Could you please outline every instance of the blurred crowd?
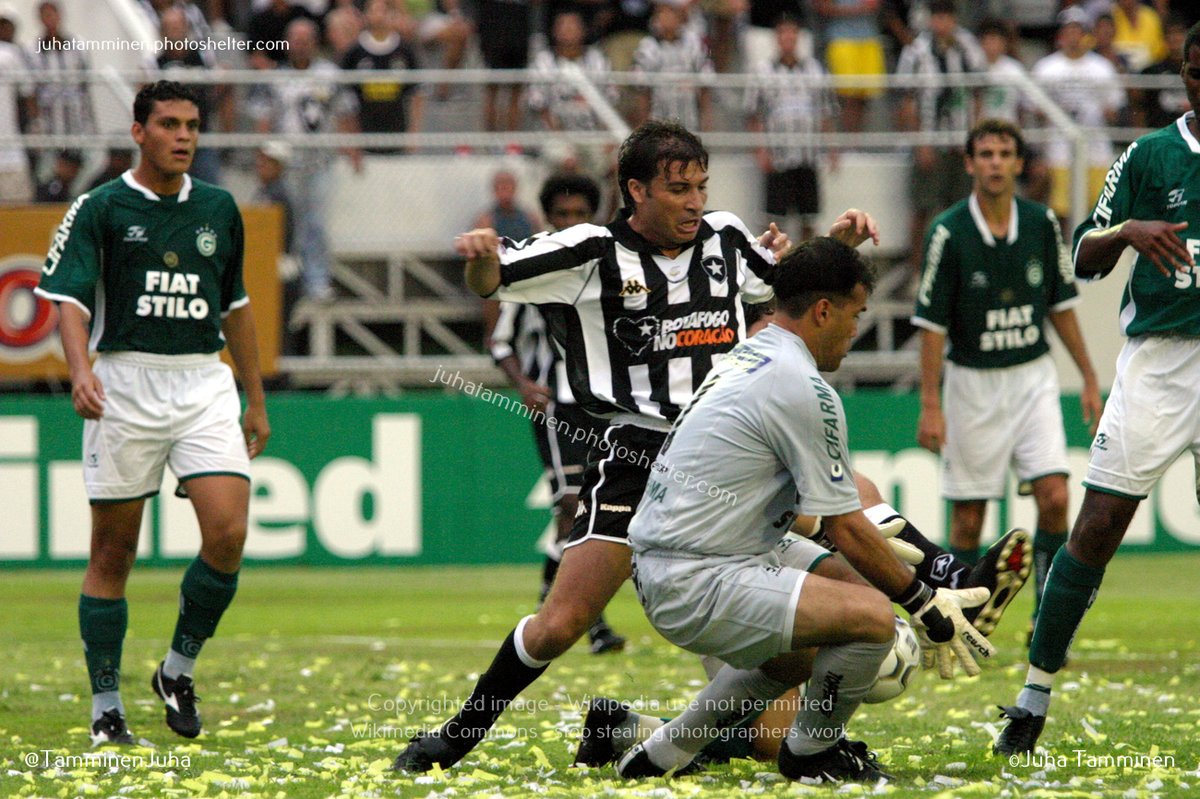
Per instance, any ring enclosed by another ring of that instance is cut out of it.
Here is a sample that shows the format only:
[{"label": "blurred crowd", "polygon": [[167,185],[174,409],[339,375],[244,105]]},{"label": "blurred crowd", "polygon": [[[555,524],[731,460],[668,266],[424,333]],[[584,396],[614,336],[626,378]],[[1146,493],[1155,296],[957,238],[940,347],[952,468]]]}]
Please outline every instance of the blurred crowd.
[{"label": "blurred crowd", "polygon": [[[169,44],[144,65],[148,78],[180,70],[289,70],[295,79],[251,87],[208,84],[201,91],[203,130],[289,134],[426,131],[431,104],[478,103],[478,130],[551,132],[543,156],[555,170],[578,171],[610,183],[611,150],[571,145],[566,133],[603,129],[591,103],[561,74],[572,65],[589,75],[742,73],[755,76],[742,91],[732,92],[678,80],[624,88],[598,80],[607,97],[631,125],[651,116],[672,116],[699,131],[736,129],[800,134],[787,146],[760,147],[753,155],[765,176],[764,206],[771,215],[793,214],[806,227],[817,210],[819,165],[836,169],[838,152],[817,149],[805,135],[820,132],[965,130],[979,116],[998,116],[1026,124],[1038,121],[1037,110],[1004,78],[1025,71],[1042,83],[1055,101],[1082,125],[1156,127],[1168,123],[1188,108],[1182,89],[1127,92],[1118,78],[1121,73],[1178,74],[1185,31],[1200,18],[1197,0],[576,0],[139,0],[149,22]],[[304,296],[330,297],[325,219],[332,160],[320,149],[289,147],[280,140],[256,154],[261,196],[289,200],[290,249],[297,252]],[[84,175],[85,152],[0,148],[0,202],[63,201],[130,168],[130,152],[116,149]],[[97,133],[96,113],[85,82],[0,83],[0,133]],[[19,31],[10,0],[0,0],[0,71],[88,69],[90,53],[53,45],[70,39],[86,21],[65,19],[63,6],[49,0],[37,4],[38,31]],[[931,215],[966,194],[960,151],[917,146],[913,160],[914,242]],[[464,67],[532,70],[546,79],[527,84],[499,79],[475,92],[450,80],[426,85],[386,78],[345,85],[332,79],[340,70],[457,69]],[[1066,145],[1051,143],[1028,168],[1027,192],[1066,214],[1071,154]],[[868,78],[886,73],[934,76],[965,72],[994,74],[999,80],[981,92],[941,87],[887,93]],[[219,184],[223,163],[218,150],[200,150],[192,175]],[[1102,181],[1114,144],[1097,136],[1090,141],[1091,180]],[[806,79],[827,74],[868,76],[857,84],[829,91]],[[195,48],[189,42],[230,37],[250,42],[248,50]],[[412,147],[371,147],[369,153],[402,154]],[[348,147],[342,153],[361,170],[362,152]]]}]

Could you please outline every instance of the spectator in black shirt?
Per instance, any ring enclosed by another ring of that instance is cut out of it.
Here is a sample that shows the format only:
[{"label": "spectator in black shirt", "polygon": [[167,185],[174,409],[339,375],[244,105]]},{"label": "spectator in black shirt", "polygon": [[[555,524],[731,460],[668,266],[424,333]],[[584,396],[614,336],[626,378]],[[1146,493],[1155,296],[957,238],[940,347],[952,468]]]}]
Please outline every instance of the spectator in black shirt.
[{"label": "spectator in black shirt", "polygon": [[[359,101],[360,130],[365,133],[420,132],[423,120],[425,97],[420,83],[389,80],[368,80],[354,85]],[[389,0],[368,0],[365,10],[367,26],[339,64],[343,70],[401,70],[418,68],[416,54],[396,31],[396,16]],[[400,149],[392,147],[368,147],[366,151],[374,153],[397,153]]]}]

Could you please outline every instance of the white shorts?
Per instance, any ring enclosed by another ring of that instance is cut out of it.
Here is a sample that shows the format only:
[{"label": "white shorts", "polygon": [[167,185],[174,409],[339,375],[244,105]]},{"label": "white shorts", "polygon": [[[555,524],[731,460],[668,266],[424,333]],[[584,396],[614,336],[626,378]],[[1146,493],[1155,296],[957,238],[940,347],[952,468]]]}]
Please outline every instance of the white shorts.
[{"label": "white shorts", "polygon": [[942,496],[950,500],[998,499],[1006,494],[1007,473],[1010,465],[1020,481],[1031,481],[1053,474],[1069,474],[1057,373],[1049,354],[1014,367],[995,369],[974,369],[947,362],[945,369],[943,404],[946,425],[946,438],[943,448]]},{"label": "white shorts", "polygon": [[[808,572],[782,564],[777,549],[764,555],[705,557],[661,550],[634,554],[635,586],[649,620],[658,632],[674,644],[695,653],[715,657],[739,669],[752,669],[782,653],[790,652],[797,603]],[[809,541],[795,543],[797,557],[809,547],[826,552]],[[819,561],[821,553],[812,553],[811,562]]]},{"label": "white shorts", "polygon": [[249,478],[249,459],[240,423],[240,402],[231,370],[215,354],[174,356],[125,352],[100,354],[93,368],[105,391],[104,415],[98,420],[85,420],[83,433],[84,479],[89,502],[117,502],[153,496],[160,488],[165,464],[180,481],[203,475],[226,474]]},{"label": "white shorts", "polygon": [[1092,445],[1085,485],[1090,488],[1136,499],[1145,498],[1166,470],[1182,452],[1190,450],[1200,466],[1200,338],[1139,337],[1127,340],[1117,360],[1117,376]]}]

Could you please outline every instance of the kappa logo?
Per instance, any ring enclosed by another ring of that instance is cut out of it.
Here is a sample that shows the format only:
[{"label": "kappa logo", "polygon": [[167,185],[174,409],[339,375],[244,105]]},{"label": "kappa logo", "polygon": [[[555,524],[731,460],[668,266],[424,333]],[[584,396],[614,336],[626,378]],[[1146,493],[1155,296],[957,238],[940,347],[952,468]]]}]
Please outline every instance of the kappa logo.
[{"label": "kappa logo", "polygon": [[1184,199],[1185,193],[1185,188],[1177,188],[1169,191],[1167,199],[1168,199],[1167,210],[1185,207],[1188,201]]},{"label": "kappa logo", "polygon": [[720,282],[725,280],[726,261],[720,256],[714,255],[706,257],[701,261],[701,265],[709,275],[712,280]]},{"label": "kappa logo", "polygon": [[617,318],[613,325],[613,334],[622,342],[632,355],[639,357],[653,339],[659,328],[659,320],[651,315],[636,320],[625,317]]},{"label": "kappa logo", "polygon": [[625,282],[619,294],[620,297],[632,297],[644,294],[649,294],[651,290],[636,279],[631,278]]},{"label": "kappa logo", "polygon": [[945,553],[934,559],[930,574],[932,579],[940,581],[945,580],[954,561],[953,555],[949,553]]},{"label": "kappa logo", "polygon": [[149,241],[146,235],[146,228],[141,225],[129,225],[123,241],[126,242],[145,243]]},{"label": "kappa logo", "polygon": [[578,505],[576,513],[574,518],[578,518],[587,514],[587,510],[586,506],[582,501]]}]

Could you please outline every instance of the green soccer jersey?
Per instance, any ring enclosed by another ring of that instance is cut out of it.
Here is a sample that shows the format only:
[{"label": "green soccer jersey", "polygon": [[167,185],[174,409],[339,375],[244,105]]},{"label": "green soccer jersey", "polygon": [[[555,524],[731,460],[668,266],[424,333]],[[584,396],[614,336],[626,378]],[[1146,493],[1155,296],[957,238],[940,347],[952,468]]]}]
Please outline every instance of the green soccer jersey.
[{"label": "green soccer jersey", "polygon": [[[1091,215],[1075,230],[1073,250],[1077,258],[1080,240],[1090,231],[1109,228],[1131,219],[1189,223],[1189,227],[1179,232],[1193,258],[1200,261],[1200,144],[1190,131],[1186,122],[1194,115],[1190,112],[1171,125],[1137,139],[1114,163],[1107,174],[1105,184]],[[1185,267],[1175,272],[1173,278],[1165,277],[1151,261],[1138,254],[1130,273],[1126,288],[1122,295],[1119,319],[1122,333],[1128,336],[1170,333],[1200,337],[1200,269]],[[1099,279],[1112,269],[1099,273],[1086,273],[1087,278]]]},{"label": "green soccer jersey", "polygon": [[946,335],[949,343],[947,358],[956,364],[974,368],[1004,368],[1026,363],[1049,351],[1043,334],[1046,313],[1063,310],[1079,302],[1066,249],[1054,213],[1042,205],[1019,198],[1014,198],[1008,235],[999,241],[991,233],[974,194],[936,217],[925,236],[925,260],[912,321],[917,326]]},{"label": "green soccer jersey", "polygon": [[53,238],[36,293],[52,301],[73,303],[86,311],[91,324],[90,349],[100,351],[135,351],[171,355],[219,352],[223,347],[222,316],[248,302],[242,279],[243,225],[239,210],[227,190],[185,176],[179,195],[161,197],[135,182],[130,171],[74,200]]}]

